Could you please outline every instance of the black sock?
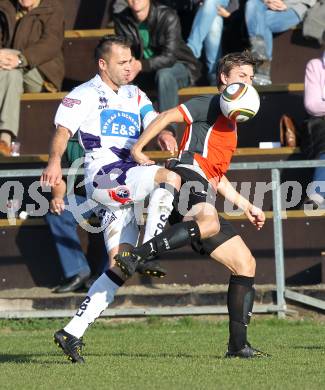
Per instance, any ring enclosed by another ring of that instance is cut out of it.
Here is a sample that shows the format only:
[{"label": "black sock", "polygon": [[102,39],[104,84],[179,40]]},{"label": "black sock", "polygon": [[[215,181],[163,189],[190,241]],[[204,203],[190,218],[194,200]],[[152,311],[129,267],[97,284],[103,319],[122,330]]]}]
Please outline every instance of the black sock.
[{"label": "black sock", "polygon": [[243,348],[247,342],[247,326],[249,323],[252,311],[254,300],[255,290],[253,287],[254,281],[254,277],[239,276],[233,275],[230,278],[227,300],[227,304],[229,313],[229,350],[237,351]]},{"label": "black sock", "polygon": [[133,252],[137,255],[144,259],[161,254],[167,251],[175,249],[190,244],[194,241],[200,239],[200,231],[198,225],[195,221],[188,221],[173,225],[141,246],[134,249]]},{"label": "black sock", "polygon": [[105,273],[111,281],[112,281],[117,285],[121,287],[125,282],[124,280],[120,278],[117,274],[115,274],[112,270],[108,269]]}]

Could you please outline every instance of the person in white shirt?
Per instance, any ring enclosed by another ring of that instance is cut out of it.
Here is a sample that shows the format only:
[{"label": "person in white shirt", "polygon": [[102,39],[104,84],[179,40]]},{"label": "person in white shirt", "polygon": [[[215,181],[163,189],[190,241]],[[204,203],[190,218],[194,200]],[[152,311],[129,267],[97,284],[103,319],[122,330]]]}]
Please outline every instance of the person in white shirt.
[{"label": "person in white shirt", "polygon": [[[102,221],[106,224],[104,234],[110,261],[110,268],[97,279],[88,292],[87,296],[74,317],[65,327],[54,334],[54,340],[72,362],[84,362],[81,355],[82,337],[88,327],[113,300],[116,292],[127,278],[115,264],[114,256],[119,252],[135,245],[138,239],[138,229],[133,208],[151,193],[145,232],[144,242],[162,231],[173,208],[173,201],[180,187],[180,176],[156,165],[144,166],[138,165],[130,155],[130,149],[140,135],[141,127],[146,128],[157,115],[148,97],[136,86],[128,85],[131,68],[132,57],[129,42],[123,37],[107,36],[100,41],[95,52],[95,57],[98,64],[98,74],[92,79],[76,88],[63,99],[55,117],[56,131],[51,146],[48,165],[44,170],[41,177],[41,185],[58,186],[62,179],[61,158],[70,137],[78,131],[80,143],[85,151],[85,178],[88,198],[108,211]],[[163,148],[172,152],[177,149],[177,143],[172,133],[167,130],[162,130],[159,141]]]}]

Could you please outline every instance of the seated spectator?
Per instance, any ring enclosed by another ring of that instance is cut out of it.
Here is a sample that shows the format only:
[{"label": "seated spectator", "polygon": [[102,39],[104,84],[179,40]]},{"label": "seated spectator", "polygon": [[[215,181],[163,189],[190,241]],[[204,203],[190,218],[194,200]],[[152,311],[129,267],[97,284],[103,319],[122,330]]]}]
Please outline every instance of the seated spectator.
[{"label": "seated spectator", "polygon": [[128,7],[120,13],[113,16],[116,34],[127,37],[132,43],[132,48],[134,56],[130,80],[142,87],[147,90],[151,79],[157,91],[158,97],[158,107],[159,111],[164,111],[178,104],[178,89],[194,84],[200,75],[200,64],[182,38],[180,22],[176,12],[170,8],[150,0],[128,0]]},{"label": "seated spectator", "polygon": [[207,77],[210,85],[216,85],[216,68],[218,59],[221,57],[221,41],[223,29],[223,19],[229,17],[231,13],[239,7],[238,0],[205,0],[199,8],[195,16],[190,34],[187,43],[193,52],[196,58],[200,58],[202,53],[202,49],[204,45],[206,62],[208,72]]},{"label": "seated spectator", "polygon": [[300,23],[304,17],[309,7],[315,4],[316,0],[248,0],[246,4],[245,16],[248,33],[253,54],[259,59],[264,61],[258,69],[254,79],[254,84],[259,85],[267,85],[271,84],[271,65],[273,45],[273,33],[278,33],[286,31],[291,28]]},{"label": "seated spectator", "polygon": [[[74,184],[75,186],[72,193],[67,194],[67,187],[66,183],[63,179],[60,184],[52,188],[52,198],[50,202],[50,209],[45,218],[48,224],[52,234],[59,259],[65,279],[63,283],[56,287],[52,292],[59,293],[64,293],[76,291],[85,285],[89,280],[91,273],[90,267],[81,247],[80,240],[77,232],[78,222],[71,211],[67,210],[66,206],[69,202],[69,196],[73,196],[76,203],[79,206],[87,200],[84,186],[79,186],[84,178],[79,176]],[[65,153],[65,159],[69,168],[73,161],[84,156],[84,152],[78,142],[76,137],[69,140],[67,149]],[[102,267],[99,273],[104,272],[108,264],[108,256],[105,249],[103,252]],[[83,214],[83,218],[88,219],[94,215],[93,210],[89,210]],[[105,248],[103,242],[103,249]]]},{"label": "seated spectator", "polygon": [[53,92],[59,90],[64,76],[64,66],[62,49],[64,34],[64,15],[61,2],[57,0],[0,0],[0,154],[9,155],[11,140],[17,137],[19,127],[20,95],[24,92],[40,92],[44,90]]},{"label": "seated spectator", "polygon": [[[307,64],[305,73],[304,90],[304,102],[305,108],[310,116],[305,123],[306,134],[305,139],[302,139],[302,148],[306,150],[308,154],[308,157],[323,160],[325,160],[325,50],[321,58],[311,59]],[[309,195],[310,203],[312,203],[314,207],[325,207],[325,167],[317,167],[314,171],[313,180],[315,184],[314,191]],[[325,31],[323,37],[323,47],[325,48]]]},{"label": "seated spectator", "polygon": [[[159,3],[163,4],[176,10],[179,17],[181,21],[181,26],[183,38],[186,40],[189,34],[197,7],[201,4],[201,0],[184,0],[180,1],[174,0],[159,0]],[[115,0],[112,5],[113,14],[120,12],[128,6],[127,0]]]}]

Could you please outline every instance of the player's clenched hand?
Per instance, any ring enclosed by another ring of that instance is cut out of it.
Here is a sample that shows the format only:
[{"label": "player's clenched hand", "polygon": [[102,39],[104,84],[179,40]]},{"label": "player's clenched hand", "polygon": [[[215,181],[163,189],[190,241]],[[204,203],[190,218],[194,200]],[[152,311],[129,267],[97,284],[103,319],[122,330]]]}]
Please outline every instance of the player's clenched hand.
[{"label": "player's clenched hand", "polygon": [[58,197],[54,197],[50,202],[50,212],[54,214],[60,215],[64,210],[65,206],[64,200],[63,199]]},{"label": "player's clenched hand", "polygon": [[144,154],[140,149],[134,147],[132,148],[131,149],[131,155],[134,161],[141,165],[151,165],[155,164],[155,161],[149,159],[149,157]]},{"label": "player's clenched hand", "polygon": [[59,162],[49,162],[48,166],[44,169],[40,179],[40,182],[41,186],[48,186],[53,187],[60,184],[60,183],[62,179],[62,171],[61,166]]},{"label": "player's clenched hand", "polygon": [[265,220],[265,215],[263,211],[259,208],[255,206],[251,205],[250,206],[245,212],[245,213],[247,217],[254,226],[256,226],[257,230],[259,230],[264,226]]},{"label": "player's clenched hand", "polygon": [[177,152],[178,148],[176,139],[171,131],[167,130],[162,130],[164,131],[161,131],[157,138],[157,141],[160,148],[165,151],[170,151],[173,155],[173,153]]}]

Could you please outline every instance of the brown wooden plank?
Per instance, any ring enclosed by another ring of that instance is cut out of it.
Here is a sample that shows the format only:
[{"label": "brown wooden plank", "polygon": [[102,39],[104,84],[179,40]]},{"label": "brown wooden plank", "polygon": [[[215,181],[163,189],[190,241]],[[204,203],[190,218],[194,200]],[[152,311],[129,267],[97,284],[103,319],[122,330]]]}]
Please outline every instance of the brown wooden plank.
[{"label": "brown wooden plank", "polygon": [[40,93],[26,93],[22,94],[21,99],[21,101],[37,101],[62,100],[64,96],[66,96],[68,92],[57,92],[53,93],[49,92],[42,92]]},{"label": "brown wooden plank", "polygon": [[[273,84],[266,86],[257,86],[256,89],[260,92],[283,92],[304,91],[304,83],[282,83],[280,84]],[[179,96],[193,96],[205,94],[214,94],[218,91],[217,87],[209,86],[201,86],[199,87],[191,87],[183,88],[178,91]]]},{"label": "brown wooden plank", "polygon": [[[266,149],[254,148],[239,148],[235,151],[234,156],[256,156],[279,155],[292,155],[300,153],[300,148],[283,147],[281,148]],[[15,157],[10,157],[0,156],[0,163],[13,164],[27,163],[48,162],[48,154],[27,154],[19,156]],[[150,157],[148,158],[159,160],[164,160],[172,157],[176,157],[178,155],[169,153],[171,152],[161,151],[147,151],[144,153]]]},{"label": "brown wooden plank", "polygon": [[105,35],[112,35],[114,34],[114,30],[113,28],[109,28],[107,29],[102,29],[72,30],[66,30],[64,34],[64,37],[68,39],[73,38],[93,37],[101,37]]},{"label": "brown wooden plank", "polygon": [[[293,83],[291,84],[275,84],[268,86],[264,86],[256,88],[261,92],[287,92],[298,91],[302,92],[304,89],[303,83]],[[35,100],[61,100],[68,92],[62,92],[53,93],[49,92],[33,93],[26,93],[22,94],[21,99],[22,101]],[[179,96],[193,96],[207,94],[213,94],[217,92],[217,88],[208,86],[202,86],[200,87],[191,87],[183,88],[179,90]]]},{"label": "brown wooden plank", "polygon": [[[321,218],[325,218],[325,210],[319,210],[321,211],[313,210],[309,211],[308,215],[302,210],[288,210],[282,212],[282,219],[298,219]],[[15,224],[11,224],[7,219],[0,219],[0,227],[5,228],[15,228],[18,226],[46,226],[47,224],[43,218],[31,218],[24,220],[17,218]],[[232,213],[228,213],[220,212],[219,215],[224,218],[228,220],[248,221],[246,216],[242,213],[238,213],[236,212]],[[265,214],[267,220],[273,219],[273,211],[266,211]],[[91,223],[95,222],[94,218]]]}]

